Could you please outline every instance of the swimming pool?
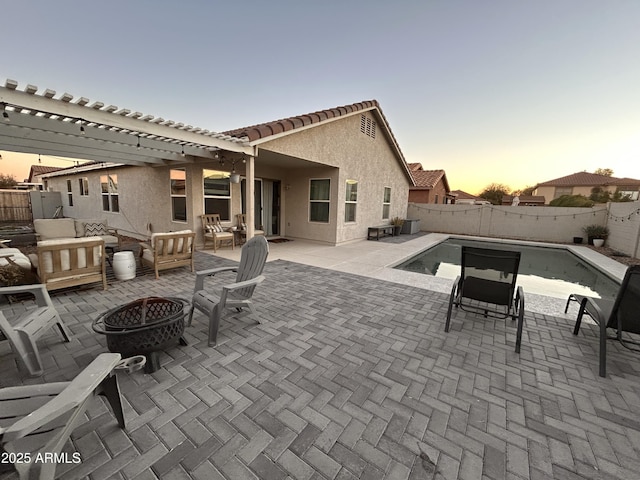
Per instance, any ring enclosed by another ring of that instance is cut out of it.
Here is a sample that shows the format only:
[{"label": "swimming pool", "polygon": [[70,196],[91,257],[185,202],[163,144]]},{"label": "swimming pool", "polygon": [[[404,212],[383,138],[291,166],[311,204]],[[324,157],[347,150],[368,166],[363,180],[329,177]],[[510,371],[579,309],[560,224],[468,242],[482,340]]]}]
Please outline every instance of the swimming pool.
[{"label": "swimming pool", "polygon": [[461,245],[522,252],[517,282],[526,292],[557,298],[566,299],[571,293],[604,298],[614,299],[620,284],[596,268],[582,260],[571,252],[563,248],[543,247],[513,243],[502,243],[450,238],[403,262],[393,268],[454,280],[460,273]]}]

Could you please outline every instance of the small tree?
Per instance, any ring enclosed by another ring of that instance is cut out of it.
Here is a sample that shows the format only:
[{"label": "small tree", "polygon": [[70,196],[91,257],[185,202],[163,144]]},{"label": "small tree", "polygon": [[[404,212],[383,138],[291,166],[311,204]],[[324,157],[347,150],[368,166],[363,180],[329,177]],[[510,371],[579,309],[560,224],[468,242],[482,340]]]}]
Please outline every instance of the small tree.
[{"label": "small tree", "polygon": [[484,190],[478,196],[490,202],[495,205],[501,205],[502,203],[503,196],[508,195],[511,189],[507,186],[503,184],[493,183],[484,188]]},{"label": "small tree", "polygon": [[0,174],[0,188],[10,188],[14,187],[18,183],[14,176],[13,175],[5,174]]},{"label": "small tree", "polygon": [[609,168],[598,168],[593,172],[596,174],[611,177],[613,176],[613,170]]}]

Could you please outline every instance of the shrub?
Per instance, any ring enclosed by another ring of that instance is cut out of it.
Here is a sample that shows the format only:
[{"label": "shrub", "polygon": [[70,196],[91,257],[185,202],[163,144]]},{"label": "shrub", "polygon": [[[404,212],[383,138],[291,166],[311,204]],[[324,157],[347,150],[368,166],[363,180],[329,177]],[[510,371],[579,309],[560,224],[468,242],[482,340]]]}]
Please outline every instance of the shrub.
[{"label": "shrub", "polygon": [[592,207],[594,204],[594,202],[588,198],[582,195],[565,195],[553,200],[549,204],[550,206],[563,207]]}]

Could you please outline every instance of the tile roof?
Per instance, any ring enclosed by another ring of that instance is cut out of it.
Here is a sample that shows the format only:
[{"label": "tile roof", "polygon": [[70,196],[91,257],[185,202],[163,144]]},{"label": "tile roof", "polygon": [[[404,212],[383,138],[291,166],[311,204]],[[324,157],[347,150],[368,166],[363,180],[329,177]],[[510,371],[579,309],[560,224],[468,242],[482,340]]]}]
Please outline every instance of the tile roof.
[{"label": "tile roof", "polygon": [[422,170],[422,164],[420,163],[409,163],[408,166],[411,172],[415,171]]},{"label": "tile roof", "polygon": [[334,118],[369,109],[376,108],[387,125],[388,129],[388,123],[381,111],[377,100],[371,100],[314,112],[241,128],[222,132],[226,135],[237,138],[245,138],[250,141],[254,141],[274,135],[328,120]]},{"label": "tile roof", "polygon": [[[413,170],[412,168],[411,173],[414,179],[415,184],[418,189],[429,189],[434,188],[442,179],[446,185],[445,170]],[[448,184],[447,187],[448,190]]]},{"label": "tile roof", "polygon": [[32,165],[30,168],[29,178],[28,176],[29,181],[33,180],[35,176],[53,172],[64,169],[62,167],[58,167],[39,165]]},{"label": "tile roof", "polygon": [[450,192],[451,195],[453,195],[457,196],[457,199],[477,199],[481,197],[474,195],[473,195],[461,190],[455,190]]},{"label": "tile roof", "polygon": [[640,180],[631,179],[627,178],[623,179],[586,172],[578,172],[567,176],[562,177],[538,184],[538,186],[595,186],[618,185],[627,185],[630,183],[636,185],[640,185]]}]

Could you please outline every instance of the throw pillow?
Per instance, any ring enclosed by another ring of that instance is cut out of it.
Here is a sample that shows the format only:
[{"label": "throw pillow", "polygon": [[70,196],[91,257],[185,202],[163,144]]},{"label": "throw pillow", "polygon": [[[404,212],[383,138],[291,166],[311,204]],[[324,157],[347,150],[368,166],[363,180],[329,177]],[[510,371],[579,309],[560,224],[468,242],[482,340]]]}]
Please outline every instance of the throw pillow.
[{"label": "throw pillow", "polygon": [[100,236],[109,234],[106,226],[102,223],[85,223],[85,237],[94,236]]},{"label": "throw pillow", "polygon": [[222,227],[223,226],[218,225],[214,225],[214,227],[213,227],[215,232],[220,233],[224,231]]}]

